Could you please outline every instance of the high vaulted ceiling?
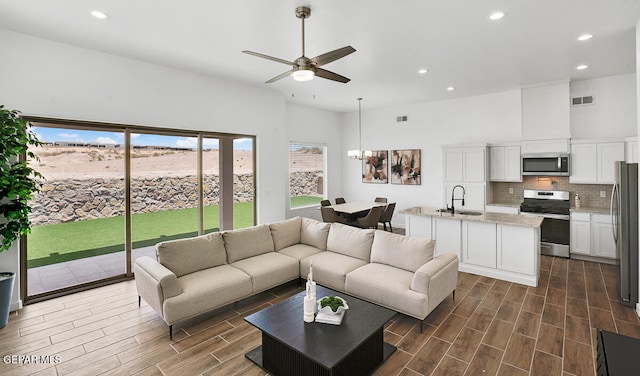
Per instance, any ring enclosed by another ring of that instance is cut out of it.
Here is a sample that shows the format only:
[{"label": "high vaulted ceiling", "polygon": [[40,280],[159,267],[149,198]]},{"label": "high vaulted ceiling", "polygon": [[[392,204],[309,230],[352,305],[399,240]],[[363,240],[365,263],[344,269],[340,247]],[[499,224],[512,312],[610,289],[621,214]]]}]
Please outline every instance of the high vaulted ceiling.
[{"label": "high vaulted ceiling", "polygon": [[[579,80],[635,72],[635,27],[640,18],[640,0],[306,0],[248,0],[226,1],[184,0],[0,0],[0,28],[179,69],[210,75],[280,92],[288,101],[340,112],[357,111],[357,97],[363,97],[363,107],[379,107],[431,101],[509,90],[540,83],[564,80]],[[322,67],[350,78],[351,82],[344,84],[317,78],[309,82],[296,82],[290,77],[267,85],[265,81],[289,69],[286,65],[243,54],[241,50],[250,50],[292,61],[301,55],[301,26],[293,11],[300,5],[311,6],[311,16],[306,22],[306,56],[311,57],[348,45],[354,46],[357,52]],[[506,11],[506,18],[491,22],[487,16],[497,10]],[[93,10],[101,10],[110,17],[99,21],[89,14]],[[576,38],[585,33],[594,34],[591,40],[580,42]],[[589,65],[586,70],[575,70],[579,64]],[[422,67],[430,71],[425,74],[417,73]]]}]

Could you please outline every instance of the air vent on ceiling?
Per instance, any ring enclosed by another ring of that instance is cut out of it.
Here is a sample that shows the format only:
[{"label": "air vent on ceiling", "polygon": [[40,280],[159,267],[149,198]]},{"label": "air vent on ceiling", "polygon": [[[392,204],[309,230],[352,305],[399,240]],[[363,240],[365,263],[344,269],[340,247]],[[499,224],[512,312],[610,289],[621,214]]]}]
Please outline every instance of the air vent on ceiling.
[{"label": "air vent on ceiling", "polygon": [[587,96],[577,97],[572,97],[571,100],[571,105],[574,106],[590,105],[594,104],[594,97],[591,95]]},{"label": "air vent on ceiling", "polygon": [[408,118],[407,116],[397,116],[397,122],[405,122],[409,119]]}]

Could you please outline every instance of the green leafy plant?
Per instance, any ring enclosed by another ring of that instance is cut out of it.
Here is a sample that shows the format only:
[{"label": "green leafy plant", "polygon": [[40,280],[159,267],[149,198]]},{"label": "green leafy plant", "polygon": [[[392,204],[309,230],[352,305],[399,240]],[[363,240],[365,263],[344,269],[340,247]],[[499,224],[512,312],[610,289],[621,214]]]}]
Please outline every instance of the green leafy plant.
[{"label": "green leafy plant", "polygon": [[28,203],[34,193],[39,192],[41,175],[29,166],[29,159],[37,160],[37,156],[28,150],[29,146],[38,146],[42,145],[35,134],[30,131],[31,124],[22,118],[19,111],[6,109],[0,104],[0,235],[1,239],[0,252],[7,250],[17,238],[30,232],[31,224],[28,217],[31,210]]},{"label": "green leafy plant", "polygon": [[344,305],[342,299],[338,297],[333,296],[329,296],[324,298],[320,301],[321,308],[323,308],[327,306],[329,306],[333,312],[337,312],[338,308]]}]

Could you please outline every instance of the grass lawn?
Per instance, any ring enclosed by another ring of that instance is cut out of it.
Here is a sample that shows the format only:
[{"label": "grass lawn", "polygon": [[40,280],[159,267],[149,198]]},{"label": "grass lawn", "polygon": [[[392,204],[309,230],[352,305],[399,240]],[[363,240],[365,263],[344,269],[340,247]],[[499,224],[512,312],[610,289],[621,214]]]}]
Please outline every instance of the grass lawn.
[{"label": "grass lawn", "polygon": [[291,197],[290,202],[290,206],[291,208],[310,205],[319,204],[323,198],[322,197],[310,196],[298,196],[294,197]]},{"label": "grass lawn", "polygon": [[[33,227],[32,231],[27,238],[28,268],[41,266],[121,251],[124,251],[124,216],[63,223]],[[197,208],[131,215],[133,249],[154,245],[161,241],[197,236],[198,227]],[[234,203],[234,228],[245,228],[253,225],[253,209],[252,202]],[[219,231],[219,205],[204,207],[205,233]],[[291,197],[291,207],[319,204],[321,197],[305,196]]]},{"label": "grass lawn", "polygon": [[[28,244],[28,268],[35,267],[120,251],[124,251],[124,216],[38,226],[34,227],[27,238]],[[132,214],[132,234],[133,248],[151,246],[161,241],[196,236],[198,228],[197,209],[193,208],[152,213]],[[234,228],[241,228],[253,226],[253,213],[252,202],[234,203]],[[205,207],[204,216],[206,233],[219,230],[219,205]]]}]

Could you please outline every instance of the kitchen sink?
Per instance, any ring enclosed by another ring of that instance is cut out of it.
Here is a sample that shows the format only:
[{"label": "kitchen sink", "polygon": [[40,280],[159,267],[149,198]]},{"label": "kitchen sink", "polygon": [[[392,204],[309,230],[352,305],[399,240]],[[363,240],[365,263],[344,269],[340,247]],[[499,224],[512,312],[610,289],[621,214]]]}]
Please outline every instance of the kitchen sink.
[{"label": "kitchen sink", "polygon": [[468,211],[456,211],[455,214],[465,215],[472,216],[479,216],[484,214],[484,212]]}]

